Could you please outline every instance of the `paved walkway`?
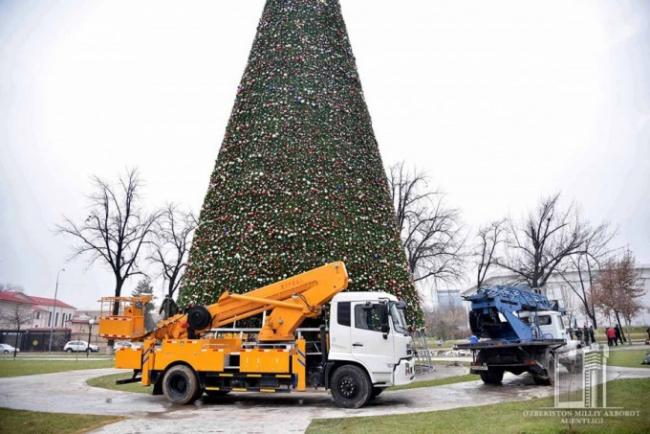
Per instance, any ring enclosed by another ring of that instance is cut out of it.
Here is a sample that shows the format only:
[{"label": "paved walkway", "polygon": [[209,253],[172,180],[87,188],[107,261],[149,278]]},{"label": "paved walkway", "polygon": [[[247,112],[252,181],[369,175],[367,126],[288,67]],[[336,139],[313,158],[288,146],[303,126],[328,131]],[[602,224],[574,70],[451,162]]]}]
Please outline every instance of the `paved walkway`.
[{"label": "paved walkway", "polygon": [[[329,394],[324,392],[313,392],[282,394],[234,394],[211,401],[200,402],[193,406],[174,406],[167,403],[163,397],[89,387],[85,382],[88,378],[120,372],[114,369],[98,369],[8,378],[0,378],[0,407],[50,412],[61,412],[128,416],[126,420],[98,429],[98,433],[164,433],[187,432],[198,433],[219,432],[274,433],[303,432],[313,418],[330,418],[410,413],[483,405],[543,397],[552,394],[552,387],[532,386],[530,377],[506,375],[503,387],[484,386],[480,381],[475,381],[435,387],[386,392],[370,405],[362,409],[348,410],[334,407]],[[650,377],[650,369],[609,367],[608,379]]]}]

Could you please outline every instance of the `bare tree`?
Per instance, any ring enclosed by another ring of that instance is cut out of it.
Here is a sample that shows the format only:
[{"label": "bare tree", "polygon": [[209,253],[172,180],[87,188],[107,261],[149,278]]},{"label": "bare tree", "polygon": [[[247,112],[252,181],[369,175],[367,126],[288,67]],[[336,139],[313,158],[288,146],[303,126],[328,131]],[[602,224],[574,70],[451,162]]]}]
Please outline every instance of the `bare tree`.
[{"label": "bare tree", "polygon": [[388,174],[390,190],[396,213],[396,222],[407,258],[407,264],[415,282],[428,279],[453,280],[461,277],[463,261],[462,250],[464,243],[461,231],[460,214],[456,209],[446,207],[443,194],[429,189],[426,176],[416,170],[410,171],[404,167],[404,162],[391,167]]},{"label": "bare tree", "polygon": [[616,232],[610,229],[609,224],[605,223],[597,227],[589,230],[580,252],[572,256],[568,259],[567,266],[558,270],[558,274],[580,301],[582,310],[591,321],[594,328],[598,326],[595,306],[592,292],[601,264],[606,256],[610,254],[609,244]]},{"label": "bare tree", "polygon": [[429,335],[443,340],[452,339],[456,339],[466,337],[470,334],[467,319],[467,311],[462,306],[452,305],[446,306],[436,306],[430,311],[425,311],[425,328]]},{"label": "bare tree", "polygon": [[8,309],[4,310],[0,318],[4,322],[8,323],[15,329],[16,333],[14,348],[14,352],[13,357],[16,358],[19,344],[20,333],[23,325],[30,324],[33,320],[33,314],[31,309],[19,303],[15,303]]},{"label": "bare tree", "polygon": [[165,298],[161,309],[167,317],[171,314],[173,297],[182,281],[187,264],[189,250],[193,233],[197,225],[197,219],[193,213],[180,211],[175,205],[169,204],[160,214],[160,219],[156,222],[152,244],[153,248],[149,258],[159,269],[165,285]]},{"label": "bare tree", "polygon": [[637,299],[645,295],[645,289],[641,283],[639,274],[635,269],[635,258],[628,249],[620,259],[613,258],[608,260],[603,266],[593,289],[592,294],[594,305],[603,311],[604,315],[611,318],[612,314],[623,334],[623,328],[621,322],[621,316],[629,327],[633,317],[642,307]]},{"label": "bare tree", "polygon": [[485,226],[480,227],[477,234],[478,241],[478,245],[474,255],[477,259],[477,278],[476,282],[478,290],[482,287],[490,268],[497,263],[497,249],[500,243],[504,242],[505,228],[505,220],[497,220]]},{"label": "bare tree", "polygon": [[582,252],[584,248],[584,244],[589,236],[589,231],[580,220],[573,204],[562,210],[559,205],[559,193],[551,197],[543,199],[538,206],[536,211],[532,213],[519,225],[511,221],[509,225],[509,237],[508,248],[511,253],[508,257],[498,260],[497,264],[515,274],[533,288],[542,289],[551,275],[572,256]]},{"label": "bare tree", "polygon": [[[119,297],[126,279],[142,273],[137,265],[144,246],[150,242],[153,226],[157,219],[157,214],[146,214],[139,205],[141,182],[136,169],[128,171],[125,176],[121,177],[115,186],[97,177],[92,178],[95,191],[90,197],[90,213],[83,223],[78,224],[66,216],[64,224],[58,226],[58,231],[73,238],[77,242],[72,256],[89,255],[91,265],[98,260],[109,267],[115,278],[114,296]],[[118,312],[119,306],[116,302],[113,309],[115,316]]]}]

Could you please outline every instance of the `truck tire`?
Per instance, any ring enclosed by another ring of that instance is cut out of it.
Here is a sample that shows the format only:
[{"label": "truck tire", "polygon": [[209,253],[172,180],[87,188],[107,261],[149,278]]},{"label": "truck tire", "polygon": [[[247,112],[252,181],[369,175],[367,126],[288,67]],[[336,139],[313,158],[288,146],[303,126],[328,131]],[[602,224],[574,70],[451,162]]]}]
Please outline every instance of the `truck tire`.
[{"label": "truck tire", "polygon": [[555,357],[553,353],[548,352],[544,358],[544,364],[546,375],[533,375],[533,379],[536,385],[548,385],[553,386],[555,379]]},{"label": "truck tire", "polygon": [[488,371],[480,371],[480,376],[484,384],[491,385],[498,385],[502,384],[503,374],[504,376],[504,370],[499,368],[488,368]]},{"label": "truck tire", "polygon": [[553,386],[555,381],[555,372],[556,366],[555,361],[555,357],[553,353],[549,352],[546,358],[546,369],[548,378],[547,379],[547,384],[551,386]]},{"label": "truck tire", "polygon": [[372,385],[365,371],[357,366],[353,365],[343,365],[335,370],[330,383],[331,393],[337,406],[345,408],[359,408],[365,405],[372,397]]},{"label": "truck tire", "polygon": [[199,396],[201,392],[200,386],[197,377],[192,369],[185,365],[176,365],[171,368],[165,373],[162,386],[165,397],[172,403],[182,405],[194,402]]}]

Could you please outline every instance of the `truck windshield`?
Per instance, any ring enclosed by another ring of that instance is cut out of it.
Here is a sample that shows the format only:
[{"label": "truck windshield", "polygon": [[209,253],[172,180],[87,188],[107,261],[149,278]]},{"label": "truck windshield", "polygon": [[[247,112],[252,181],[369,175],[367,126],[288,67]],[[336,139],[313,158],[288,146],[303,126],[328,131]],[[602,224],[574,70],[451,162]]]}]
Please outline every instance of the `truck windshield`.
[{"label": "truck windshield", "polygon": [[396,332],[401,333],[407,334],[408,330],[406,321],[404,308],[400,306],[395,302],[390,302],[390,313]]}]

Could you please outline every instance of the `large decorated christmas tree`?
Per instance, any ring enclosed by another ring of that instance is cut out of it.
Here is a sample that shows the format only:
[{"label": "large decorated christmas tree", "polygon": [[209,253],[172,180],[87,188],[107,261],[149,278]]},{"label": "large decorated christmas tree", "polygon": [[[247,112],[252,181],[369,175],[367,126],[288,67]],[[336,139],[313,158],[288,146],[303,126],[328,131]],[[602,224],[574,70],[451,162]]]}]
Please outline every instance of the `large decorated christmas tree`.
[{"label": "large decorated christmas tree", "polygon": [[338,1],[334,0],[267,0],[211,179],[191,249],[189,265],[180,295],[180,304],[214,302],[222,291],[245,292],[331,261],[345,260],[351,280],[350,291],[385,290],[408,302],[411,320],[419,323],[421,316],[418,298],[407,269],[405,256],[400,244],[386,178]]}]

